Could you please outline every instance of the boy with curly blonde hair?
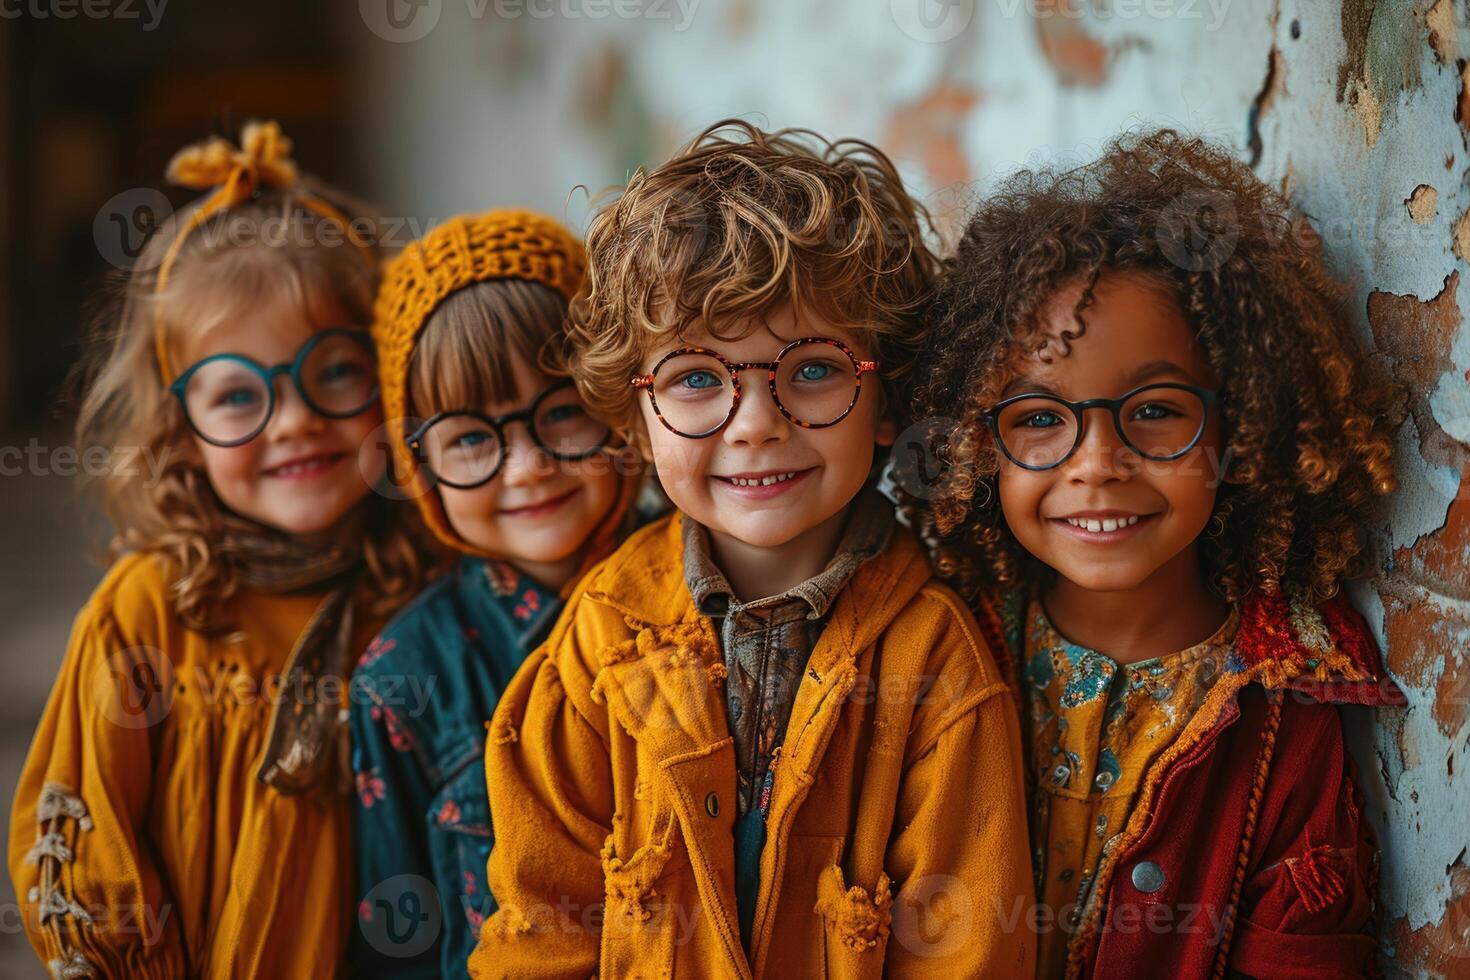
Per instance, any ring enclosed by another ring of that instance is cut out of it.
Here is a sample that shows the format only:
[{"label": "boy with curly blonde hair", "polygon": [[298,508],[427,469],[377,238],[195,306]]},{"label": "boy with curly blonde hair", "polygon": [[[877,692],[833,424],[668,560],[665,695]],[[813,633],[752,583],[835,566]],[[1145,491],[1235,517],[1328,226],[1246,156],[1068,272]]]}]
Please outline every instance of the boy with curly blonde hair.
[{"label": "boy with curly blonde hair", "polygon": [[1033,969],[1035,935],[1014,916],[1031,902],[1019,725],[1009,688],[964,604],[933,578],[922,549],[872,484],[876,465],[895,440],[897,393],[921,340],[917,312],[930,293],[937,264],[924,239],[926,216],[883,153],[866,144],[728,122],[712,127],[597,213],[588,232],[589,278],[573,307],[567,356],[584,403],[614,424],[652,460],[677,513],[642,530],[582,582],[547,643],[530,657],[496,709],[486,753],[495,843],[488,875],[500,908],[486,923],[470,966],[474,976],[937,976],[1028,975]]}]

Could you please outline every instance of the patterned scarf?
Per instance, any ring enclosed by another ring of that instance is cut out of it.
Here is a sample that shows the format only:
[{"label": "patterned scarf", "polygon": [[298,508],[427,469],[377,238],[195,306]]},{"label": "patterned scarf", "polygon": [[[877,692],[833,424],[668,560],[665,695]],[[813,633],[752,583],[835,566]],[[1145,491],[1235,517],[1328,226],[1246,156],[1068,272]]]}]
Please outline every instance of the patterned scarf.
[{"label": "patterned scarf", "polygon": [[343,698],[318,697],[321,678],[335,678],[335,689],[345,695],[355,653],[352,645],[358,596],[364,575],[361,527],[356,523],[334,535],[336,543],[314,544],[283,534],[262,534],[257,525],[252,533],[230,535],[219,553],[236,566],[240,585],[253,590],[281,595],[327,589],[326,594],[294,644],[282,680],[282,695],[272,708],[269,741],[256,778],[287,796],[312,791],[315,795],[350,794],[351,784],[346,725],[341,721],[347,707]]}]

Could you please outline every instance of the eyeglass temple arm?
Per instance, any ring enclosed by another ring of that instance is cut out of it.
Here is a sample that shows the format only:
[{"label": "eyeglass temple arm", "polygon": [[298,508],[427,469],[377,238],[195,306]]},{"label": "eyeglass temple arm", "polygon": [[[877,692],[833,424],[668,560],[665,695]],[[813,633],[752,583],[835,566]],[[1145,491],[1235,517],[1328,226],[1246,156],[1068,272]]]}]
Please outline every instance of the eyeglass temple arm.
[{"label": "eyeglass temple arm", "polygon": [[643,375],[637,375],[630,379],[630,386],[634,388],[645,389],[651,387],[653,381],[653,377],[650,373]]}]

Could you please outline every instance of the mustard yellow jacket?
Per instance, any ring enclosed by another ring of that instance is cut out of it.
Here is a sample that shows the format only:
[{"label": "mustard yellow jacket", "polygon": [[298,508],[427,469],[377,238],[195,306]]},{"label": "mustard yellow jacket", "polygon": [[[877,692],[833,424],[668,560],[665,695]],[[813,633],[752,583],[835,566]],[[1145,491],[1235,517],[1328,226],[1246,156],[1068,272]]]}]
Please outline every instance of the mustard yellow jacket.
[{"label": "mustard yellow jacket", "polygon": [[695,609],[683,576],[679,515],[644,528],[582,582],[547,643],[528,659],[504,695],[491,725],[485,760],[496,841],[487,872],[499,909],[485,924],[469,965],[472,977],[931,977],[1030,976],[1034,971],[1034,935],[1024,922],[1032,900],[1018,721],[1013,699],[969,613],[949,590],[932,580],[918,543],[905,532],[859,570],[832,609],[798,692],[774,780],[749,959],[740,940],[734,886],[735,761],[722,688],[725,672],[713,627]]},{"label": "mustard yellow jacket", "polygon": [[[233,978],[332,977],[339,968],[353,916],[349,800],[284,796],[255,777],[267,745],[273,702],[294,692],[279,683],[294,644],[326,593],[272,595],[244,589],[229,600],[224,612],[242,631],[210,636],[185,628],[174,614],[169,589],[175,571],[158,556],[132,555],[115,563],[77,618],[63,662],[19,779],[9,827],[8,862],[30,943],[55,976],[141,979],[186,977]],[[366,614],[356,622],[353,643],[365,647],[382,620]]]}]

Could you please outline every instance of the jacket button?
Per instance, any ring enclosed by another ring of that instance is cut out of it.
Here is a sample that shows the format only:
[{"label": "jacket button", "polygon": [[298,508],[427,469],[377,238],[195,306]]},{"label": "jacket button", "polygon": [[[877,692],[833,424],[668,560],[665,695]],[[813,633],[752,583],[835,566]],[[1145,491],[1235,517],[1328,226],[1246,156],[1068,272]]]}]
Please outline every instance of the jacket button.
[{"label": "jacket button", "polygon": [[718,797],[716,793],[712,792],[707,795],[705,802],[705,808],[708,814],[712,817],[718,817],[720,806]]},{"label": "jacket button", "polygon": [[1142,861],[1135,865],[1131,872],[1131,882],[1138,891],[1148,894],[1156,892],[1165,885],[1165,875],[1159,865],[1151,861]]}]

